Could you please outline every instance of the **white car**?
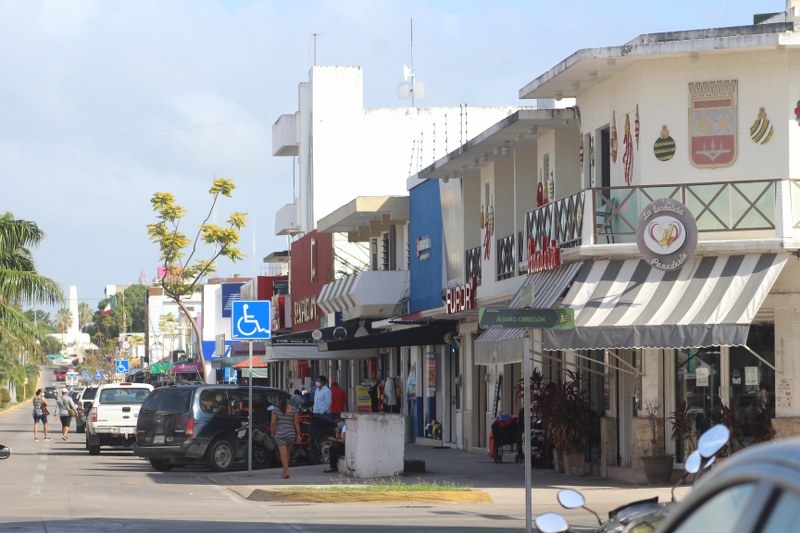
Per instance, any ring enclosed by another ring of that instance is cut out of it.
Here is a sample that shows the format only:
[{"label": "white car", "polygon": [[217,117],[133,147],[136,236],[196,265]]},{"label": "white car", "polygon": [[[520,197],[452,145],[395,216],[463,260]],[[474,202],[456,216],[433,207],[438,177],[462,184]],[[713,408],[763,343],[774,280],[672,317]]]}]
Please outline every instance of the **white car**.
[{"label": "white car", "polygon": [[140,408],[145,399],[153,389],[151,384],[125,382],[101,385],[97,390],[93,403],[86,420],[86,447],[91,455],[99,455],[101,446],[122,446],[130,448],[135,443],[137,420]]}]

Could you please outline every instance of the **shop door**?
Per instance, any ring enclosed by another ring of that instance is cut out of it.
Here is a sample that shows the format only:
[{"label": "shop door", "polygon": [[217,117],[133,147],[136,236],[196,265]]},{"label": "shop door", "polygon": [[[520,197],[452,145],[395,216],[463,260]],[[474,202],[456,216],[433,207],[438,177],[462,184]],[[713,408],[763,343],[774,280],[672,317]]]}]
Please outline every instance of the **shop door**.
[{"label": "shop door", "polygon": [[733,443],[735,449],[766,440],[771,440],[773,430],[771,421],[775,416],[776,392],[780,395],[783,391],[780,383],[776,389],[775,372],[770,366],[774,366],[774,330],[772,325],[751,326],[747,344],[761,359],[743,347],[729,347],[728,404],[730,408],[730,416],[734,430]]},{"label": "shop door", "polygon": [[688,454],[696,447],[697,437],[721,419],[721,402],[719,391],[723,380],[720,351],[718,347],[678,350],[676,368],[676,390],[675,421],[676,425],[685,425],[691,430],[681,442],[676,442],[676,461],[683,462]]}]

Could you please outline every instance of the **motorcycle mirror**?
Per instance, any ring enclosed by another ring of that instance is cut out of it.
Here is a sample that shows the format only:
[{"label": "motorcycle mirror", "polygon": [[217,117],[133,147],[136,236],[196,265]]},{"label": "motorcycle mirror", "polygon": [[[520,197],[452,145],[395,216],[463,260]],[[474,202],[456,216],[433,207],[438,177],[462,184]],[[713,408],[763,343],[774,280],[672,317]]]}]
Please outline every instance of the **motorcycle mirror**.
[{"label": "motorcycle mirror", "polygon": [[723,424],[717,424],[702,434],[698,441],[698,449],[700,453],[705,459],[713,456],[723,448],[728,442],[730,435],[729,429]]},{"label": "motorcycle mirror", "polygon": [[574,509],[582,507],[585,505],[585,499],[581,493],[572,489],[562,489],[557,494],[557,499],[561,506],[567,509]]},{"label": "motorcycle mirror", "polygon": [[0,444],[0,460],[6,459],[10,456],[12,451],[10,447],[3,445]]},{"label": "motorcycle mirror", "polygon": [[696,450],[690,454],[685,461],[684,466],[686,472],[691,474],[695,474],[700,470],[702,459],[701,453],[697,450]]},{"label": "motorcycle mirror", "polygon": [[713,456],[709,458],[703,466],[704,469],[707,469],[714,464],[716,457],[717,456]]},{"label": "motorcycle mirror", "polygon": [[534,522],[538,530],[543,533],[558,533],[568,531],[569,526],[565,518],[556,513],[545,513],[536,517]]}]

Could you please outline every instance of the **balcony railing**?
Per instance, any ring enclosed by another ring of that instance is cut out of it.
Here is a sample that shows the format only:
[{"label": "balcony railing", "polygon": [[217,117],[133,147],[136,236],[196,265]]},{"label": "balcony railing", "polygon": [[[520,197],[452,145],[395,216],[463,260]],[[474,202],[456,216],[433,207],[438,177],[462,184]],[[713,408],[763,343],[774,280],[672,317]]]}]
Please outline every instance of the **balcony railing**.
[{"label": "balcony railing", "polygon": [[515,276],[517,268],[515,240],[515,235],[511,234],[497,240],[496,268],[497,276],[497,281],[507,279]]},{"label": "balcony railing", "polygon": [[467,250],[465,253],[465,279],[470,280],[475,277],[479,286],[481,283],[481,247],[480,246]]},{"label": "balcony railing", "polygon": [[[562,248],[591,244],[634,243],[639,214],[644,207],[657,199],[668,198],[679,201],[688,207],[696,222],[700,240],[750,238],[800,239],[800,180],[756,180],[735,182],[715,182],[627,187],[612,187],[588,189],[538,208],[526,214],[526,233],[525,246],[532,239],[538,251],[542,247],[543,238]],[[594,223],[586,228],[591,231],[589,240],[584,242],[584,209]]]}]

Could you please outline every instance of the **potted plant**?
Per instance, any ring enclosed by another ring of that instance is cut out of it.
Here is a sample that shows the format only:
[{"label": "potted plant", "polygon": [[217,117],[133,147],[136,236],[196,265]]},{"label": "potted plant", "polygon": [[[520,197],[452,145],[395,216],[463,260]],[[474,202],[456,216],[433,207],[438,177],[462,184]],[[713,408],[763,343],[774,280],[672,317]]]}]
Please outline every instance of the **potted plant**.
[{"label": "potted plant", "polygon": [[677,456],[679,460],[685,460],[688,455],[696,448],[696,423],[694,413],[690,412],[686,400],[683,400],[676,411],[671,414],[670,419],[672,426],[671,438],[676,445]]},{"label": "potted plant", "polygon": [[641,458],[643,463],[644,469],[648,484],[665,484],[669,483],[671,478],[674,460],[674,456],[665,452],[663,443],[663,439],[659,439],[659,427],[663,420],[660,416],[661,412],[661,406],[658,401],[654,400],[644,401],[644,407],[643,411],[647,422],[649,431],[648,435],[649,439],[649,453]]},{"label": "potted plant", "polygon": [[567,370],[565,379],[558,382],[549,384],[544,390],[544,401],[547,413],[544,419],[546,431],[551,437],[556,451],[561,453],[564,464],[564,470],[567,475],[574,476],[584,475],[585,449],[594,434],[594,418],[587,392],[582,390],[580,384],[580,379],[576,373]]}]

